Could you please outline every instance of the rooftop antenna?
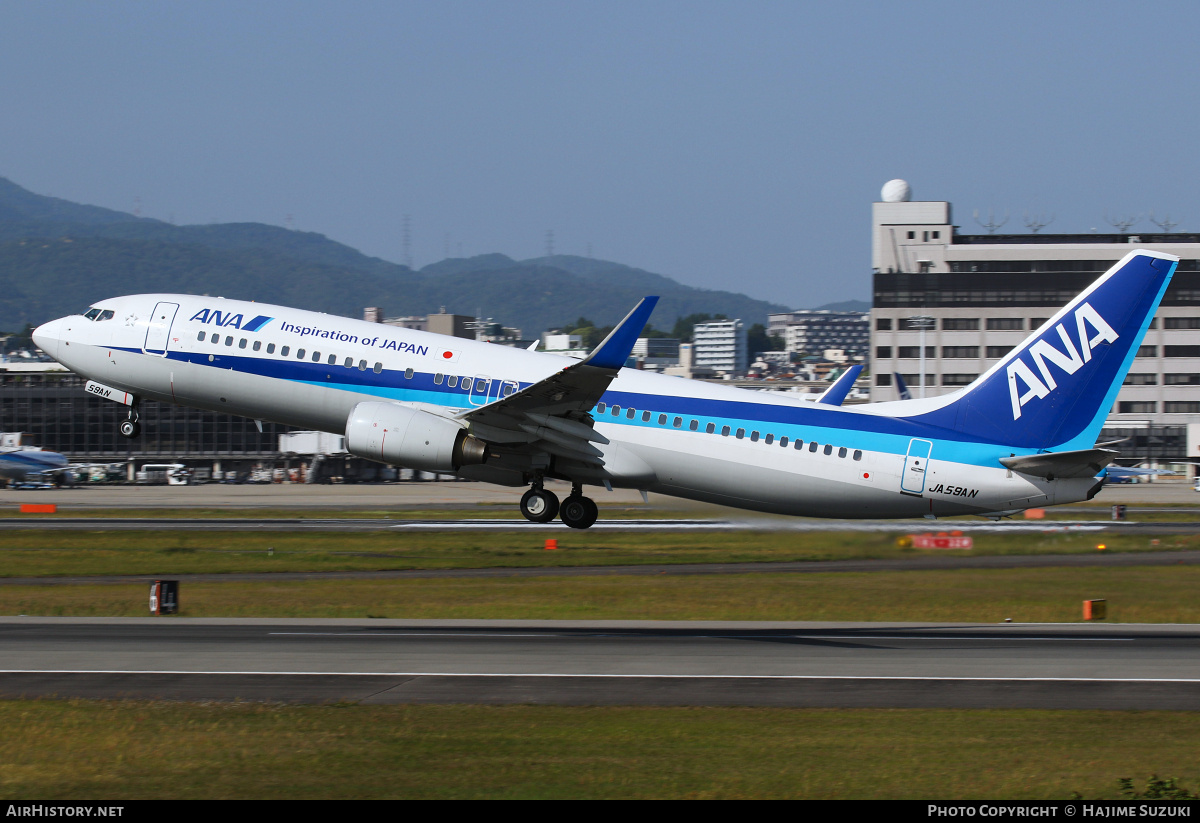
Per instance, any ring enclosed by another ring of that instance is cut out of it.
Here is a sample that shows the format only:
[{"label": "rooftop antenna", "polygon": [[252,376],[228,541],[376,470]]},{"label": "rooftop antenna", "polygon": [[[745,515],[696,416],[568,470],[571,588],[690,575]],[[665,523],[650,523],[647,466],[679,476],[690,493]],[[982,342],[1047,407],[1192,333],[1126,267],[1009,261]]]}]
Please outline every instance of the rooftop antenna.
[{"label": "rooftop antenna", "polygon": [[411,252],[411,215],[405,214],[402,219],[402,263],[411,269],[413,266],[413,262]]},{"label": "rooftop antenna", "polygon": [[1041,229],[1053,223],[1055,219],[1055,215],[1051,215],[1047,220],[1044,215],[1038,214],[1032,215],[1026,210],[1023,221],[1026,227],[1034,234],[1038,233]]},{"label": "rooftop antenna", "polygon": [[1125,216],[1119,216],[1111,219],[1106,212],[1105,216],[1105,220],[1121,234],[1127,233],[1129,229],[1141,219],[1141,215]]},{"label": "rooftop antenna", "polygon": [[1000,222],[996,222],[993,208],[989,207],[987,223],[979,219],[979,210],[974,210],[974,218],[981,227],[987,230],[988,234],[994,234],[996,230],[1000,228],[1008,222],[1009,216],[1007,210],[1004,217]]},{"label": "rooftop antenna", "polygon": [[550,257],[554,256],[554,229],[548,229],[545,234],[546,252],[546,257]]},{"label": "rooftop antenna", "polygon": [[1180,224],[1176,221],[1172,221],[1169,214],[1160,219],[1156,218],[1152,211],[1149,216],[1149,220],[1161,229],[1163,233],[1171,233],[1174,228]]}]

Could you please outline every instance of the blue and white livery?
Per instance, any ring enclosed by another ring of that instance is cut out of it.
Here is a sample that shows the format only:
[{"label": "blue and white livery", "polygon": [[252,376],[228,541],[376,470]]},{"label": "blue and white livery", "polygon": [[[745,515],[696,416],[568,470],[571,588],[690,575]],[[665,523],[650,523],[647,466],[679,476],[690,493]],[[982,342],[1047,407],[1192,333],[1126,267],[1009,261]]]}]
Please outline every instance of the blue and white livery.
[{"label": "blue and white livery", "polygon": [[[186,295],[138,295],[103,300],[85,314],[57,319],[38,328],[33,337],[45,352],[91,381],[87,390],[131,406],[122,433],[137,436],[137,403],[148,398],[342,434],[351,453],[374,460],[528,489],[520,507],[528,519],[585,528],[596,520],[596,505],[582,493],[585,485],[632,488],[766,512],[823,517],[902,517],[1000,513],[1089,499],[1097,492],[1116,452],[1096,447],[1096,438],[1175,270],[1177,257],[1134,250],[970,386],[942,397],[843,407],[839,396],[820,403],[622,368],[658,298],[648,297],[583,361],[275,306]],[[573,493],[563,502],[542,486],[547,477],[571,482]]]}]

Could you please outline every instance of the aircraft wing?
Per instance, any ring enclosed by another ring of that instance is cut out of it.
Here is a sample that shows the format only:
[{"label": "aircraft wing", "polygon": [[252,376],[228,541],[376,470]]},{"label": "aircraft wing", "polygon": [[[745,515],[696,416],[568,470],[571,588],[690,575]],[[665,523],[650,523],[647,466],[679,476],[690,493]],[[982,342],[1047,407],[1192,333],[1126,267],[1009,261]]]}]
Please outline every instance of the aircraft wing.
[{"label": "aircraft wing", "polygon": [[585,358],[540,381],[504,398],[457,415],[480,438],[491,442],[526,443],[537,442],[548,452],[578,459],[600,462],[599,451],[590,443],[599,442],[607,445],[607,439],[593,431],[589,413],[623,367],[659,298],[650,296],[642,299],[611,333]]}]

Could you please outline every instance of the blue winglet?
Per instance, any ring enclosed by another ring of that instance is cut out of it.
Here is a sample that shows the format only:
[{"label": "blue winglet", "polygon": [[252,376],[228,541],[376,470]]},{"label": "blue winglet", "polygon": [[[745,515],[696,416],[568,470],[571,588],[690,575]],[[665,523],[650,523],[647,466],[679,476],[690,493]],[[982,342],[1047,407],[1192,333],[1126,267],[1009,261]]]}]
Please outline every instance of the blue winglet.
[{"label": "blue winglet", "polygon": [[634,308],[581,364],[585,364],[602,368],[619,369],[624,366],[636,342],[658,301],[658,296],[646,296]]},{"label": "blue winglet", "polygon": [[820,397],[817,403],[840,406],[852,388],[863,368],[862,364],[856,364],[846,369],[837,379]]}]

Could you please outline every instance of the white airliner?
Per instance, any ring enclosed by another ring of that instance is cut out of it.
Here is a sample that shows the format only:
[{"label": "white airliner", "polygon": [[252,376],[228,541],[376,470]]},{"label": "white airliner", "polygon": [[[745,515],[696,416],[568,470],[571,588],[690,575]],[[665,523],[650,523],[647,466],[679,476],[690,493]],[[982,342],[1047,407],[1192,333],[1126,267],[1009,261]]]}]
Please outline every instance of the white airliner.
[{"label": "white airliner", "polygon": [[[584,486],[625,487],[767,512],[822,517],[901,517],[1012,513],[1027,508],[1092,499],[1117,452],[1096,447],[1097,437],[1177,264],[1177,257],[1134,250],[971,385],[946,396],[857,406],[806,402],[782,393],[752,391],[622,368],[658,298],[646,297],[584,361],[270,305],[189,295],[155,294],[103,299],[84,314],[53,320],[37,329],[33,339],[48,354],[89,381],[85,390],[131,407],[121,433],[138,436],[138,402],[148,398],[346,435],[347,451],[372,460],[528,489],[520,503],[527,519],[586,529],[597,519],[596,504],[582,493]],[[561,503],[542,483],[548,477],[571,482],[573,492]]]}]

